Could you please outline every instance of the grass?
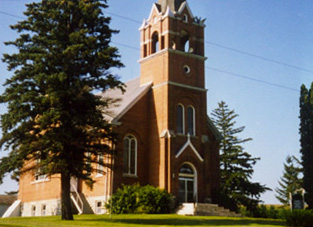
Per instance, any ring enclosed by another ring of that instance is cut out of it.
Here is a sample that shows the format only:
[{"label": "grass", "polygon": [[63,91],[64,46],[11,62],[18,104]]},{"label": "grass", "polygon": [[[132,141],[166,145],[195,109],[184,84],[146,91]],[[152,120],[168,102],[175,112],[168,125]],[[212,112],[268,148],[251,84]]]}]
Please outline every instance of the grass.
[{"label": "grass", "polygon": [[263,219],[241,218],[211,217],[180,216],[173,214],[169,215],[113,215],[112,219],[107,215],[85,215],[75,216],[75,221],[64,221],[60,220],[60,216],[42,217],[25,217],[0,219],[0,226],[3,227],[87,227],[91,226],[126,227],[132,227],[136,226],[145,227],[154,227],[159,226],[164,227],[181,226],[202,227],[200,226],[221,227],[230,227],[228,226],[241,227],[247,226],[250,227],[280,227],[285,226],[285,222],[280,220]]}]

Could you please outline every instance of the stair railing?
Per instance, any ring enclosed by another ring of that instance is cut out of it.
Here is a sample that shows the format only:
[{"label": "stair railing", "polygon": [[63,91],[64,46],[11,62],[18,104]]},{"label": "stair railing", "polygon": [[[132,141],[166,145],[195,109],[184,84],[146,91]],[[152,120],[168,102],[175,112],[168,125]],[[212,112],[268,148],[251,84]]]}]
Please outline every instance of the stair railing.
[{"label": "stair railing", "polygon": [[82,200],[78,192],[76,187],[71,183],[71,195],[72,201],[73,201],[75,205],[78,210],[79,214],[82,214],[83,212],[83,207],[84,205]]}]

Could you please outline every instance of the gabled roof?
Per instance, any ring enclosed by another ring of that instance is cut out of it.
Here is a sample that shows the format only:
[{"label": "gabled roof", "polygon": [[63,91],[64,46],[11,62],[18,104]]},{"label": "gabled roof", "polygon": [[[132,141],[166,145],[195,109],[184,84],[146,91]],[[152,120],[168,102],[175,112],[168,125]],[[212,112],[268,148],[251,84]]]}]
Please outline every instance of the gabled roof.
[{"label": "gabled roof", "polygon": [[15,195],[0,195],[0,205],[9,205],[13,204],[13,203],[17,198],[17,196]]},{"label": "gabled roof", "polygon": [[185,8],[186,8],[191,17],[194,18],[194,16],[187,2],[188,1],[186,1],[182,3],[178,11],[178,14],[181,14]]},{"label": "gabled roof", "polygon": [[207,122],[209,127],[215,136],[218,141],[219,141],[223,140],[223,136],[222,135],[216,127],[208,115],[207,117],[207,121],[209,122]]},{"label": "gabled roof", "polygon": [[109,102],[109,108],[105,110],[104,115],[105,119],[113,123],[118,121],[129,109],[133,106],[148,92],[152,85],[152,82],[147,84],[143,85],[140,86],[140,79],[139,77],[137,78],[124,83],[126,85],[124,94],[120,89],[111,89],[100,94],[100,96]]},{"label": "gabled roof", "polygon": [[186,0],[158,0],[158,4],[159,4],[163,13],[167,10],[167,7],[171,8],[170,9],[173,13],[178,11],[178,10],[185,1],[186,3]]},{"label": "gabled roof", "polygon": [[159,4],[155,3],[154,3],[151,9],[148,20],[149,22],[152,18],[152,16],[155,10],[157,13],[158,14],[162,15],[160,14],[162,14],[161,9]]}]

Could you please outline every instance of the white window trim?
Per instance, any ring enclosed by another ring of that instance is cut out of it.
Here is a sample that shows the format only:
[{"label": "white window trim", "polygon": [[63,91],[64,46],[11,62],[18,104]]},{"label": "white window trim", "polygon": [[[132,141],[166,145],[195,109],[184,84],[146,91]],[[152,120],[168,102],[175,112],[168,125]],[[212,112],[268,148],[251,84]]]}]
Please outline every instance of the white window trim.
[{"label": "white window trim", "polygon": [[[31,216],[33,217],[37,216],[37,208],[36,204],[32,204],[31,207]],[[36,209],[33,209],[34,208]]]},{"label": "white window trim", "polygon": [[[132,141],[133,139],[135,142],[135,171],[134,173],[130,173],[131,160],[130,156],[131,158],[131,143],[129,143],[128,152],[128,168],[129,166],[128,172],[124,172],[123,175],[123,176],[132,177],[137,177],[137,151],[138,145],[137,140],[135,136],[131,134],[127,134],[124,138],[123,142],[126,139],[130,140],[128,141]],[[131,137],[131,140],[128,139],[130,138],[127,137]]]},{"label": "white window trim", "polygon": [[[50,179],[47,174],[40,174],[39,171],[40,170],[36,170],[35,174],[34,175],[34,180],[35,181],[31,182],[31,184],[43,182],[50,181]],[[36,163],[40,163],[41,161],[40,159],[36,159]]]},{"label": "white window trim", "polygon": [[[194,172],[193,176],[194,178],[193,177],[194,183],[194,194],[196,204],[198,201],[198,176],[197,171],[195,167],[192,163],[188,162],[183,162],[185,163],[182,163],[179,170],[180,170],[183,165],[186,164],[190,166],[193,170]],[[193,175],[188,174],[182,174],[178,173],[179,177],[181,176],[183,177],[188,175],[191,176]]]},{"label": "white window trim", "polygon": [[[45,204],[41,204],[41,216],[46,216],[47,214],[47,205]],[[42,208],[46,207],[45,208],[45,209]]]},{"label": "white window trim", "polygon": [[184,14],[183,17],[183,21],[187,23],[188,23],[189,19],[188,15],[186,14]]}]

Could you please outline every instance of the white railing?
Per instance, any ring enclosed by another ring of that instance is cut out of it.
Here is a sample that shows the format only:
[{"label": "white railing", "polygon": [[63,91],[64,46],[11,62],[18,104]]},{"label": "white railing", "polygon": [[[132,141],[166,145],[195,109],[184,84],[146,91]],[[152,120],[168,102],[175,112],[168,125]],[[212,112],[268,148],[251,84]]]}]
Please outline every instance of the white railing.
[{"label": "white railing", "polygon": [[83,207],[84,205],[82,200],[78,192],[76,187],[71,183],[71,198],[75,205],[78,210],[79,214],[83,214]]},{"label": "white railing", "polygon": [[21,216],[20,215],[20,208],[21,200],[16,200],[6,211],[3,215],[2,218],[13,217]]}]

